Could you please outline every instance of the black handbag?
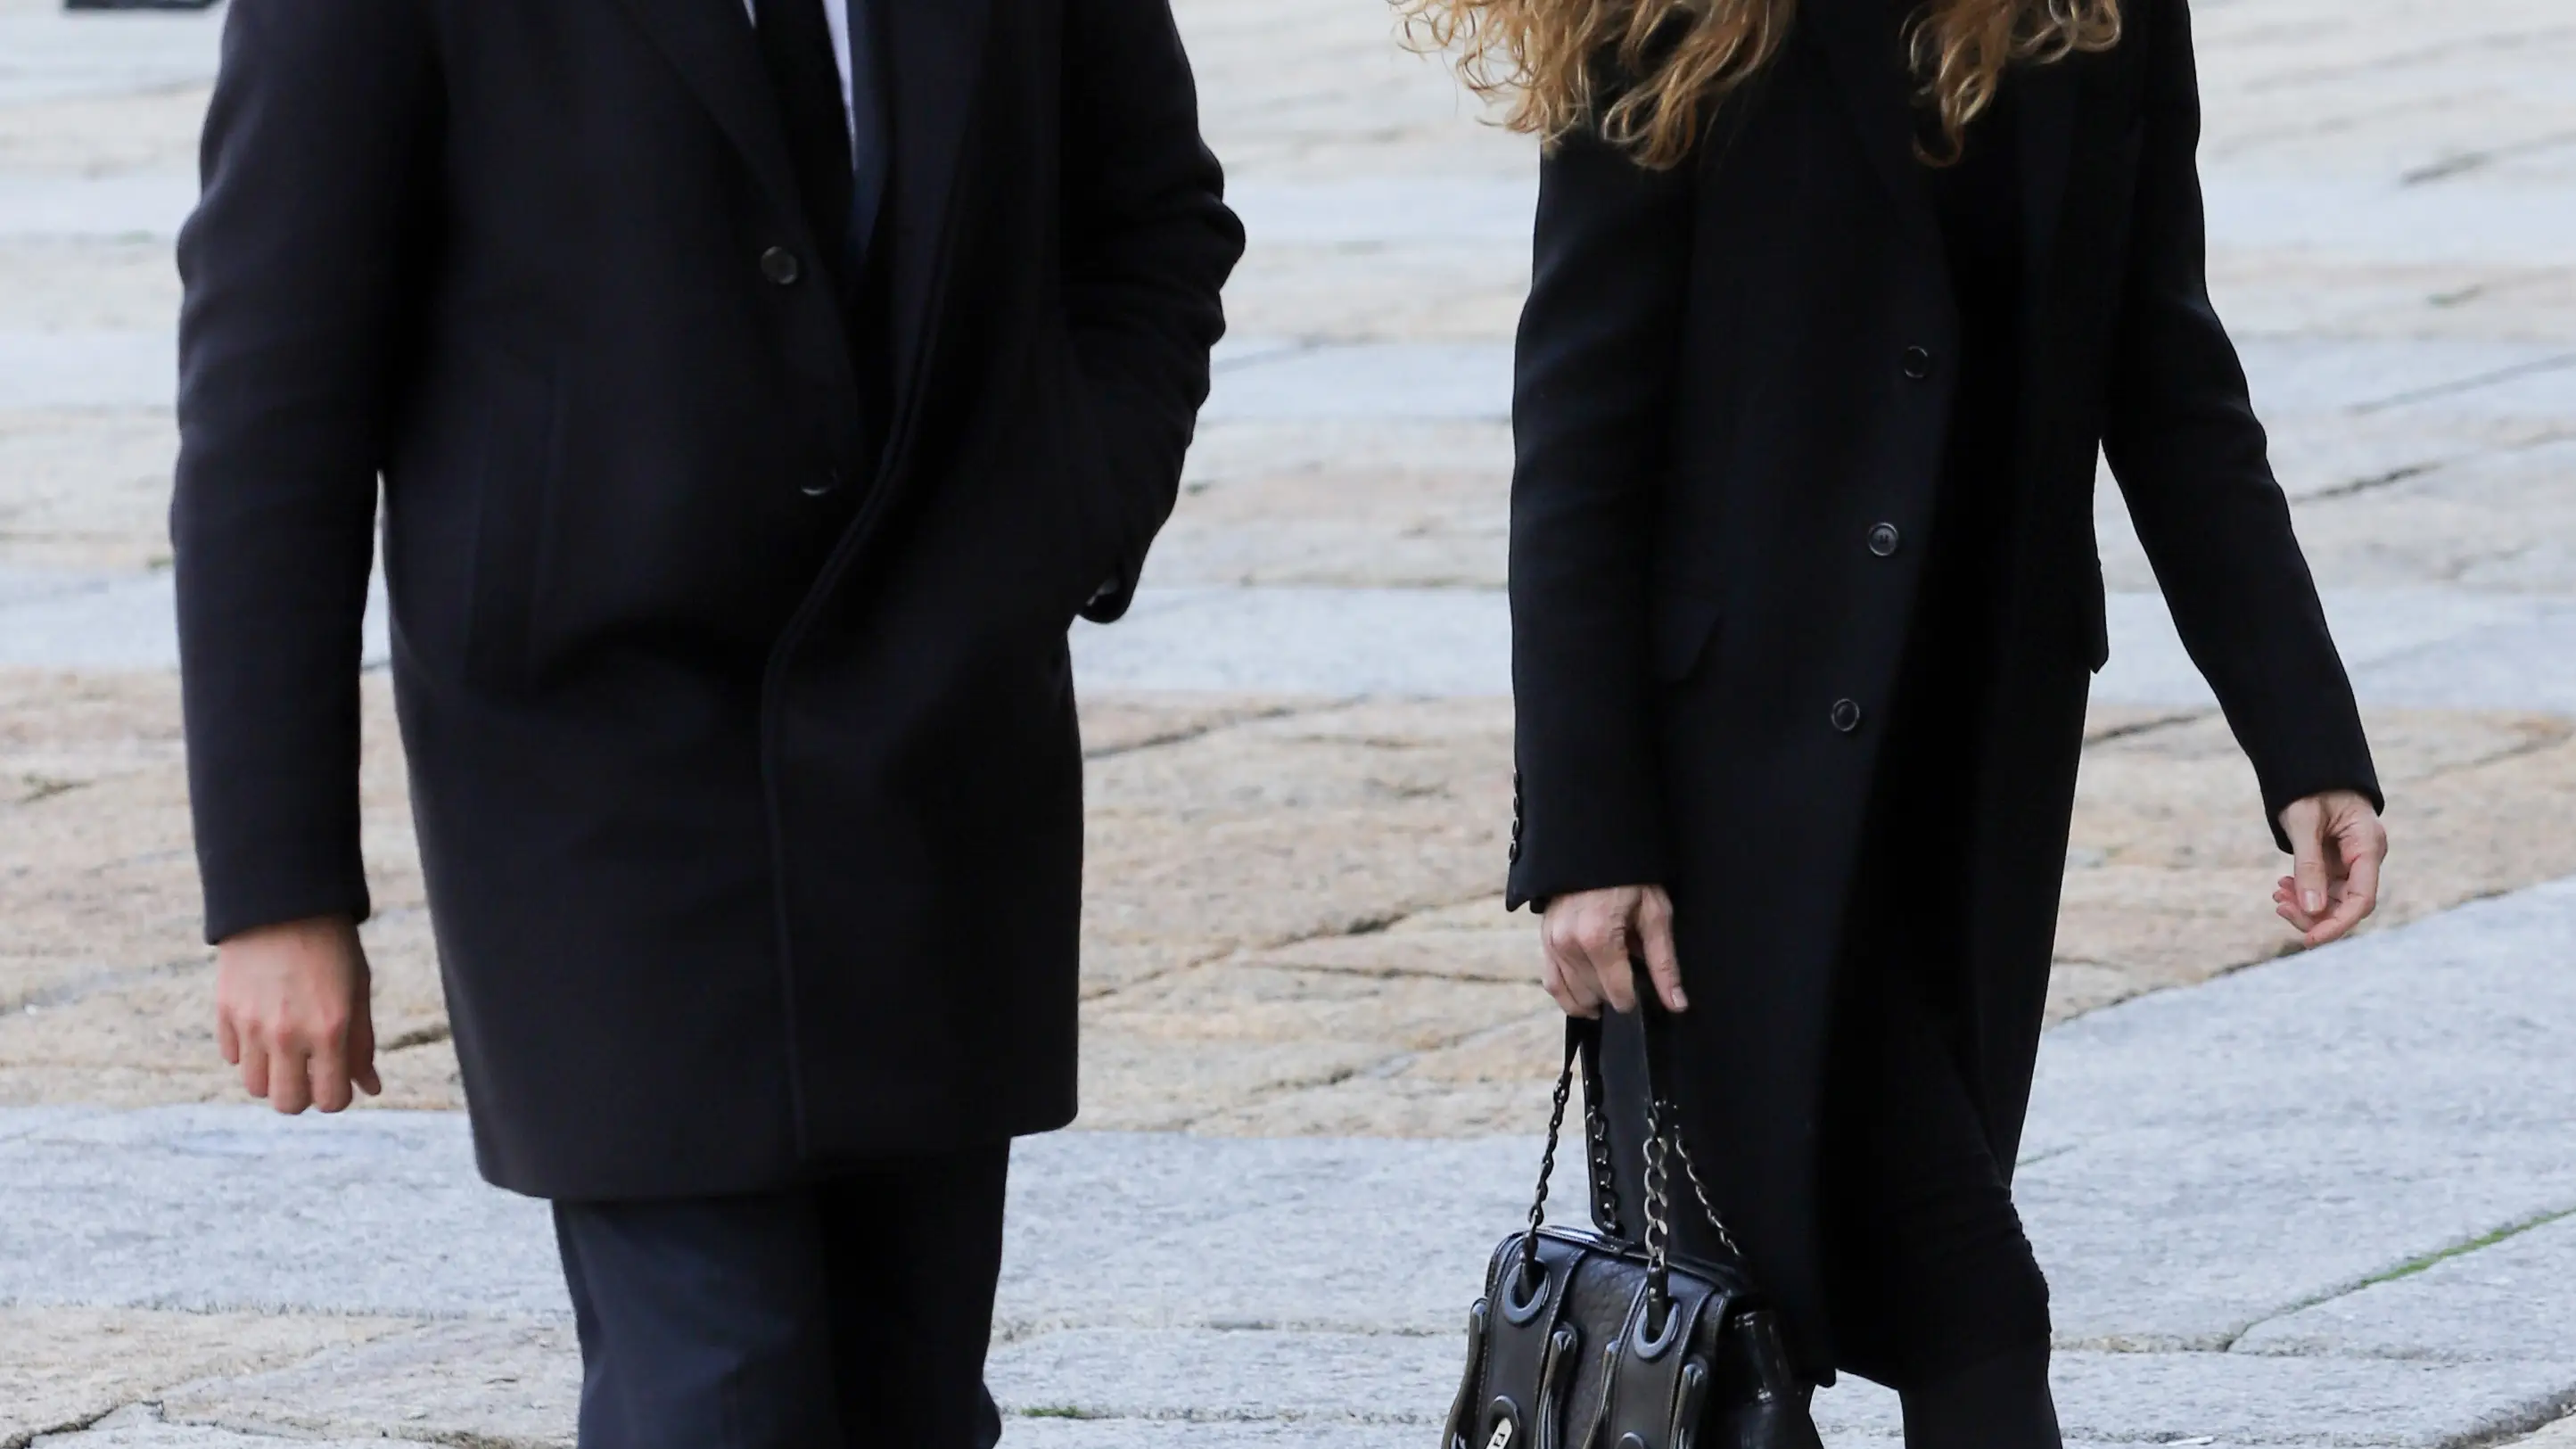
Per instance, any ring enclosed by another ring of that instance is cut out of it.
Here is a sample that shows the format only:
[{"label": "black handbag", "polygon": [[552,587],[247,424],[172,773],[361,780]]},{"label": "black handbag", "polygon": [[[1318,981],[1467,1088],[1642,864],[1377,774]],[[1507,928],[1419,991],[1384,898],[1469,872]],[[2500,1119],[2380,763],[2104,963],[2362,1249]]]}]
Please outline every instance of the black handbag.
[{"label": "black handbag", "polygon": [[[1565,1052],[1528,1228],[1501,1241],[1491,1258],[1483,1294],[1470,1311],[1467,1362],[1441,1449],[1822,1449],[1809,1413],[1810,1394],[1788,1356],[1778,1318],[1756,1289],[1681,1139],[1664,1068],[1669,1051],[1660,1007],[1643,1003],[1650,1098],[1644,1127],[1643,1235],[1633,1242],[1625,1234],[1603,1104],[1599,1021],[1568,1017]],[[1547,1226],[1543,1217],[1560,1134],[1576,1070],[1584,1072],[1594,1231]],[[1728,1258],[1722,1262],[1678,1259],[1670,1255],[1670,1167],[1678,1161]]]}]

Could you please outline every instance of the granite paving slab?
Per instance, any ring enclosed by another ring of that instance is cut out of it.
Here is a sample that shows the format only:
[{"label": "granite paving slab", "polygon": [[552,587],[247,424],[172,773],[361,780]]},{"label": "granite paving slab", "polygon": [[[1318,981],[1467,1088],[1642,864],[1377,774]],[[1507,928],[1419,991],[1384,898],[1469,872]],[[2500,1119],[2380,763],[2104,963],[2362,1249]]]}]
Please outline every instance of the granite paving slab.
[{"label": "granite paving slab", "polygon": [[2055,1281],[2058,1332],[2072,1340],[2222,1348],[2260,1320],[2359,1286],[2415,1259],[2576,1204],[2576,1074],[2566,1070],[2566,1024],[2576,1016],[2576,881],[2561,881],[2227,977],[2189,991],[2146,997],[2069,1023],[2046,1038],[2019,1187],[2032,1237]]},{"label": "granite paving slab", "polygon": [[[2069,1444],[2442,1446],[2473,1443],[2536,1427],[2552,1419],[2576,1393],[2576,1354],[2561,1354],[2555,1361],[2514,1361],[2477,1365],[2410,1363],[2343,1357],[2265,1359],[2224,1353],[2127,1353],[2075,1350],[2056,1354],[2051,1384]],[[1895,1395],[1874,1384],[1848,1379],[1817,1396],[1815,1417],[1829,1444],[1899,1442],[1902,1418]]]},{"label": "granite paving slab", "polygon": [[[2564,1273],[2565,1235],[2541,1229],[2482,1246],[2498,1230],[2576,1207],[2576,1084],[2563,1069],[2564,1023],[2576,1015],[2576,881],[2565,881],[2091,1016],[2049,1036],[2020,1188],[2067,1342],[2167,1352],[2069,1352],[2061,1379],[2070,1428],[2091,1439],[2209,1436],[2249,1444],[2427,1444],[2536,1426],[2576,1390],[2554,1308],[2514,1321],[2492,1311],[2498,1295]],[[1536,1151],[1526,1138],[1408,1142],[1078,1133],[1025,1142],[1016,1156],[998,1374],[1016,1405],[1132,1415],[1432,1415],[1489,1245],[1519,1221]],[[478,1186],[454,1115],[373,1113],[328,1122],[280,1120],[255,1108],[178,1108],[129,1113],[0,1113],[0,1302],[326,1311],[448,1317],[527,1316],[537,1334],[563,1313],[542,1209]],[[445,1364],[509,1364],[511,1355],[455,1351],[489,1330],[465,1324],[344,1352],[412,1358],[416,1370],[290,1369],[316,1383],[457,1381]],[[2498,1320],[2491,1342],[2466,1337],[2463,1362],[2417,1356],[2386,1324],[2420,1323],[2432,1335],[2481,1312]],[[1828,1399],[1829,1413],[1857,1430],[1888,1423],[1884,1396],[1856,1386]],[[292,1401],[275,1373],[222,1402]],[[298,1432],[339,1433],[356,1419],[311,1419]],[[2416,1274],[2389,1277],[2449,1249],[2459,1254]]]},{"label": "granite paving slab", "polygon": [[1376,1421],[1418,1425],[1427,1444],[1457,1388],[1464,1337],[1231,1331],[1089,1331],[1051,1333],[996,1348],[987,1379],[1006,1411],[1018,1414],[1050,1408],[1093,1417],[1143,1419]]},{"label": "granite paving slab", "polygon": [[1077,624],[1073,640],[1077,679],[1084,688],[1128,690],[1258,690],[1287,693],[1504,696],[1509,693],[1508,614],[1500,593],[1458,590],[1266,588],[1143,590],[1126,619],[1111,628]]},{"label": "granite paving slab", "polygon": [[2559,1420],[2525,1440],[2516,1441],[2520,1449],[2569,1449],[2576,1444],[2576,1415]]},{"label": "granite paving slab", "polygon": [[[2554,342],[2248,335],[2237,339],[2259,411],[2293,414],[2418,410],[2454,419],[2564,417],[2576,406],[2576,347]],[[1500,339],[1489,342],[1355,342],[1288,348],[1262,340],[1262,352],[1230,354],[1235,364],[1221,369],[1204,415],[1212,424],[1251,420],[1508,419],[1511,394],[1511,344]]]},{"label": "granite paving slab", "polygon": [[204,1376],[245,1373],[306,1360],[333,1347],[360,1343],[400,1327],[385,1321],[338,1315],[205,1314],[90,1308],[0,1307],[0,1446],[23,1445],[31,1435],[94,1420],[181,1383]]},{"label": "granite paving slab", "polygon": [[117,240],[141,237],[172,239],[198,198],[198,181],[190,174],[143,174],[97,177],[0,174],[0,239],[66,238]]},{"label": "granite paving slab", "polygon": [[[2330,589],[2323,595],[2329,622],[2360,697],[2368,704],[2444,708],[2518,708],[2576,713],[2576,599],[2420,588]],[[2162,599],[2154,594],[2114,593],[2108,597],[2111,660],[2096,680],[2092,698],[2104,703],[2210,705],[2214,696],[2185,651]]]},{"label": "granite paving slab", "polygon": [[420,1437],[448,1443],[569,1443],[579,1404],[581,1369],[578,1344],[569,1322],[468,1322],[433,1324],[259,1374],[211,1378],[170,1390],[158,1401],[165,1420],[242,1431],[329,1438]]},{"label": "granite paving slab", "polygon": [[[1074,640],[1078,676],[1090,688],[1436,695],[1509,693],[1508,603],[1499,592],[1450,589],[1147,588],[1126,620],[1111,629],[1078,626]],[[2576,712],[2576,599],[2404,588],[2327,591],[2327,611],[2365,703],[2403,706]],[[2161,598],[2151,594],[2110,595],[2111,662],[2094,683],[2094,699],[2105,704],[2204,707],[2216,701],[2182,647]]]},{"label": "granite paving slab", "polygon": [[[173,670],[178,665],[175,580],[167,570],[136,574],[0,567],[0,668],[132,670]],[[364,660],[369,666],[385,662],[391,655],[381,580],[374,587],[365,624]]]},{"label": "granite paving slab", "polygon": [[1437,1434],[1416,1424],[1382,1425],[1351,1423],[1213,1423],[1189,1421],[1089,1420],[1066,1416],[1034,1416],[1015,1419],[1006,1428],[1003,1440],[1008,1449],[1423,1449]]},{"label": "granite paving slab", "polygon": [[176,398],[176,334],[157,330],[52,332],[0,330],[0,409],[147,407],[170,407]]},{"label": "granite paving slab", "polygon": [[2564,1210],[2533,1226],[2503,1229],[2501,1242],[2480,1240],[2462,1251],[2347,1294],[2261,1323],[2236,1340],[2236,1352],[2305,1355],[2331,1354],[2443,1361],[2548,1360],[2576,1355],[2576,1216]]},{"label": "granite paving slab", "polygon": [[1373,342],[1326,345],[1283,351],[1218,372],[1202,416],[1210,422],[1329,420],[1508,420],[1510,404],[1512,359],[1509,344],[1472,342],[1425,343]]},{"label": "granite paving slab", "polygon": [[2286,167],[2236,167],[2223,160],[2203,163],[2211,240],[2213,248],[2281,248],[2317,256],[2362,255],[2381,260],[2561,267],[2568,253],[2551,239],[2576,234],[2576,196],[2563,186],[2520,182],[2447,187],[2410,186],[2394,178],[2286,173]]},{"label": "granite paving slab", "polygon": [[1244,222],[1248,234],[1267,246],[1327,246],[1379,248],[1410,243],[1478,243],[1527,255],[1536,200],[1535,167],[1511,178],[1424,175],[1359,177],[1334,181],[1258,178],[1228,186],[1227,200]]},{"label": "granite paving slab", "polygon": [[[33,1442],[40,1449],[278,1449],[289,1441],[267,1434],[246,1434],[216,1427],[171,1424],[147,1412],[120,1415],[86,1429],[40,1437]],[[422,1442],[369,1435],[346,1439],[316,1440],[299,1436],[291,1442],[299,1449],[429,1449]]]},{"label": "granite paving slab", "polygon": [[[2212,246],[2219,249],[2293,250],[2319,259],[2357,255],[2383,261],[2440,264],[2560,267],[2568,260],[2559,239],[2576,232],[2576,195],[2562,186],[2522,182],[2446,188],[2409,186],[2390,178],[2283,174],[2279,168],[2237,167],[2220,160],[2206,164],[2205,188]],[[1512,177],[1362,177],[1344,181],[1258,179],[1229,188],[1229,198],[1253,236],[1269,244],[1342,245],[1472,241],[1527,249],[1536,191],[1534,170]]]},{"label": "granite paving slab", "polygon": [[2423,707],[2478,707],[2485,702],[2512,699],[2514,706],[2576,715],[2576,601],[2552,600],[2527,619],[2485,625],[2453,639],[2424,645],[2368,663],[2359,670],[2355,686],[2372,702]]},{"label": "granite paving slab", "polygon": [[461,1117],[376,1111],[333,1119],[281,1120],[257,1107],[203,1106],[116,1113],[45,1113],[39,1129],[0,1140],[0,1303],[443,1316],[567,1312],[544,1207],[483,1186],[473,1171]]},{"label": "granite paving slab", "polygon": [[52,9],[0,14],[0,105],[160,89],[212,80],[218,55],[219,14],[70,14]]}]

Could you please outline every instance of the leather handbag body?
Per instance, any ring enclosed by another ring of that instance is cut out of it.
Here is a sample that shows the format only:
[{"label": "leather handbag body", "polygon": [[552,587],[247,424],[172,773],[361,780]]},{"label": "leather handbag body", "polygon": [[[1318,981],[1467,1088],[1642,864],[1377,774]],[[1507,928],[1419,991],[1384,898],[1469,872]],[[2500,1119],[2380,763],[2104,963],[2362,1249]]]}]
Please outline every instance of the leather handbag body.
[{"label": "leather handbag body", "polygon": [[[1603,1113],[1598,1021],[1571,1018],[1529,1226],[1499,1243],[1489,1264],[1484,1293],[1470,1311],[1467,1362],[1441,1445],[1449,1449],[1822,1449],[1809,1413],[1810,1394],[1787,1353],[1777,1316],[1753,1284],[1682,1142],[1663,1067],[1670,1054],[1658,1007],[1644,1004],[1649,1084],[1641,1236],[1627,1237]],[[1544,1207],[1575,1072],[1583,1071],[1595,1230],[1548,1226]],[[1702,1262],[1670,1255],[1671,1168],[1679,1164],[1729,1258]]]}]

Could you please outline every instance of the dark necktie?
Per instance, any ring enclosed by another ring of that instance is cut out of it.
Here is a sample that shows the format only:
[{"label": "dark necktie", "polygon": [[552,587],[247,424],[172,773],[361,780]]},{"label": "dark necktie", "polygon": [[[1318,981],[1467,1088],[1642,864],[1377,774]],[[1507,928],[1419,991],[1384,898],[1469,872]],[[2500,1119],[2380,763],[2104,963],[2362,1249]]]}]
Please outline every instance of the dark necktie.
[{"label": "dark necktie", "polygon": [[887,108],[888,90],[881,68],[877,23],[880,0],[847,0],[853,84],[852,128],[856,139],[854,202],[849,221],[849,242],[855,262],[864,265],[884,203],[892,165],[892,127]]},{"label": "dark necktie", "polygon": [[847,110],[843,103],[839,64],[822,0],[754,0],[759,46],[779,104],[803,206],[821,255],[838,272],[844,267],[856,195]]}]

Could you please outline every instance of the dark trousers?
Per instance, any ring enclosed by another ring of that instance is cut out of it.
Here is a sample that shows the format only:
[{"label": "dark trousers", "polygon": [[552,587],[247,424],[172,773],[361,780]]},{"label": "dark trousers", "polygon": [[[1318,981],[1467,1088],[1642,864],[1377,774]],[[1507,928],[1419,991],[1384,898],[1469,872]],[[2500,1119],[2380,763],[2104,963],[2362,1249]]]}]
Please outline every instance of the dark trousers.
[{"label": "dark trousers", "polygon": [[994,1147],[854,1167],[815,1184],[775,1193],[721,1198],[556,1204],[554,1216],[585,1365],[578,1440],[583,1449],[989,1449],[1000,1437],[999,1417],[982,1381],[1000,1259],[1008,1147]]}]

